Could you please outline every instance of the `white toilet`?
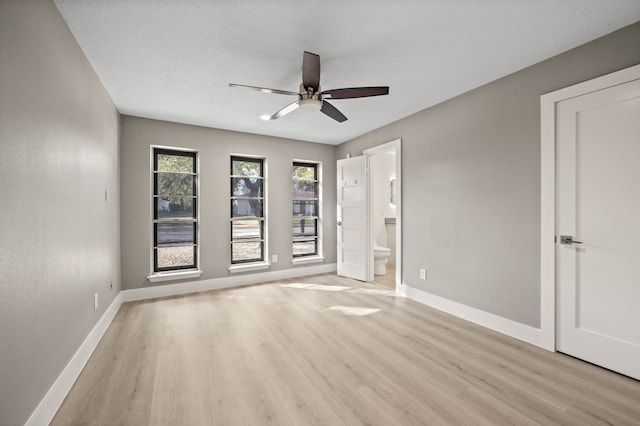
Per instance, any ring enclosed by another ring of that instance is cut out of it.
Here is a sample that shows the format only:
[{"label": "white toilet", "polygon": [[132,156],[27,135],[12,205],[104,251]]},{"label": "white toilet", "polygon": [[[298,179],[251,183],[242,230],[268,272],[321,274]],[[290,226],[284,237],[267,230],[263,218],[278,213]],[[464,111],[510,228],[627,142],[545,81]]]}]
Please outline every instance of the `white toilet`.
[{"label": "white toilet", "polygon": [[374,275],[386,275],[386,266],[387,260],[391,254],[391,250],[385,247],[381,247],[376,243],[374,246]]},{"label": "white toilet", "polygon": [[385,222],[383,215],[374,218],[375,233],[374,246],[374,275],[386,275],[386,266],[387,260],[390,256],[391,250],[385,246],[387,242]]}]

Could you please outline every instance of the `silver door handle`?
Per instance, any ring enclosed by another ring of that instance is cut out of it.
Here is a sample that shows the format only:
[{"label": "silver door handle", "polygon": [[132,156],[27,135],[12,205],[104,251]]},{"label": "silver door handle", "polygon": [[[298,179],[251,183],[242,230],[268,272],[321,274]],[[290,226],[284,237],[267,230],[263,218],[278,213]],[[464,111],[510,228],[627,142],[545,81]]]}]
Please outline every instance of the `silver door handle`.
[{"label": "silver door handle", "polygon": [[561,244],[569,245],[574,244],[583,244],[583,242],[579,241],[573,240],[573,236],[561,235]]}]

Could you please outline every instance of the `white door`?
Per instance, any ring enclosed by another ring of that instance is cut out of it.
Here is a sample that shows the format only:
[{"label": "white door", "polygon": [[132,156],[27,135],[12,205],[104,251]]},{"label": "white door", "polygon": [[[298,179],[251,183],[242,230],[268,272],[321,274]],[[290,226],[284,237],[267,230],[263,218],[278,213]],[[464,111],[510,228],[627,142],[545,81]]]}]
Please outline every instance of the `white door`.
[{"label": "white door", "polygon": [[557,350],[635,378],[640,380],[640,79],[559,102],[557,106],[557,239],[556,243],[558,304]]},{"label": "white door", "polygon": [[339,275],[363,281],[367,280],[368,263],[367,258],[367,229],[366,168],[364,155],[337,161],[337,271]]}]

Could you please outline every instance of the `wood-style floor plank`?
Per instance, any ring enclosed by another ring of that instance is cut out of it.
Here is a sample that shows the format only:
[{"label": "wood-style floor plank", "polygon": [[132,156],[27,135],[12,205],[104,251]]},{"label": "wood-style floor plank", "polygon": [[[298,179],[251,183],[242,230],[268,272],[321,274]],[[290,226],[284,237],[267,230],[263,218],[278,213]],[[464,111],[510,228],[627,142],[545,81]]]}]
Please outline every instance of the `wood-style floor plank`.
[{"label": "wood-style floor plank", "polygon": [[53,420],[52,425],[392,425],[538,425],[640,425],[640,382],[558,353],[552,353],[403,298],[396,297],[388,283],[364,283],[326,274],[245,287],[123,304],[85,368]]}]

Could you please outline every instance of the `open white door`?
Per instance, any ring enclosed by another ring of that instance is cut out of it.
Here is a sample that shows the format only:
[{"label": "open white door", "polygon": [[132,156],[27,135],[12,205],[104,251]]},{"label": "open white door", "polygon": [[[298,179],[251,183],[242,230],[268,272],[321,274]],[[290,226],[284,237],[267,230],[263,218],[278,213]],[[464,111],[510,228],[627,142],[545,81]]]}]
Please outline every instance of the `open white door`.
[{"label": "open white door", "polygon": [[557,246],[558,324],[557,349],[566,353],[640,380],[640,196],[638,190],[640,179],[640,79],[565,100],[557,104]]},{"label": "open white door", "polygon": [[368,229],[367,222],[367,214],[366,165],[364,156],[360,156],[337,161],[337,271],[338,275],[363,281],[367,280],[368,263],[367,240]]}]

